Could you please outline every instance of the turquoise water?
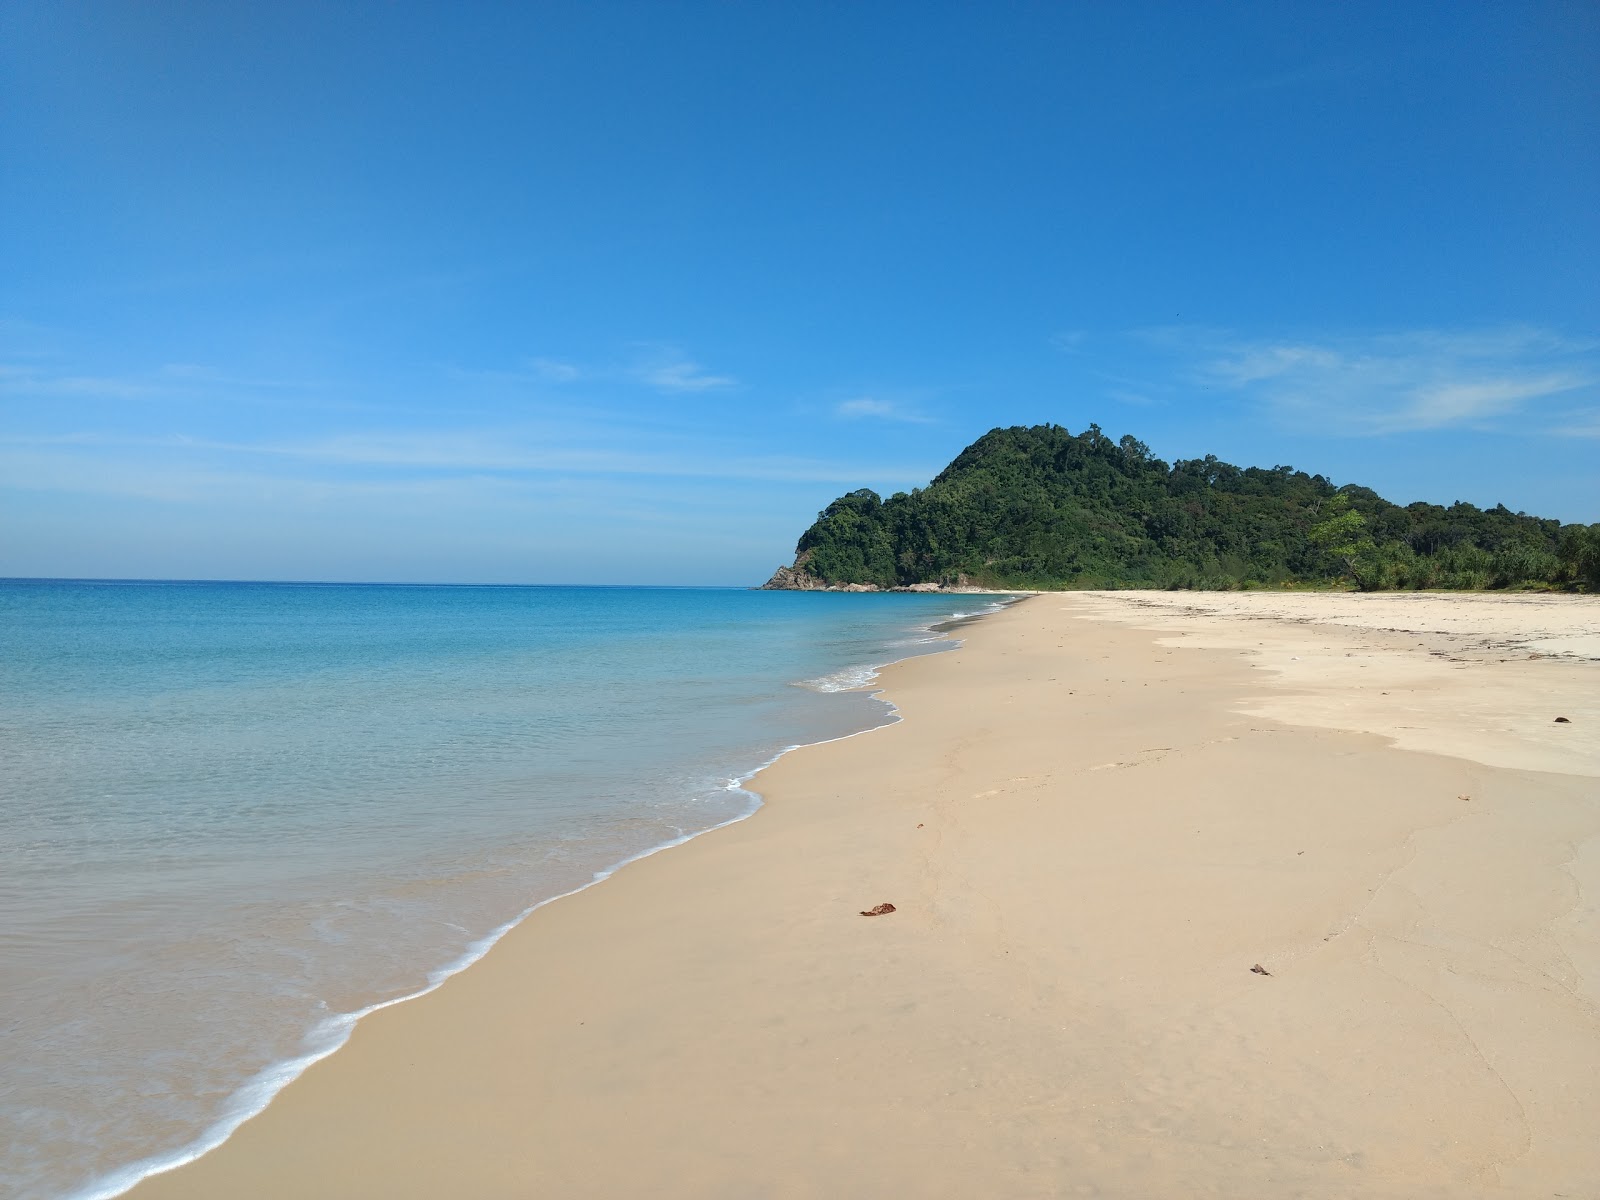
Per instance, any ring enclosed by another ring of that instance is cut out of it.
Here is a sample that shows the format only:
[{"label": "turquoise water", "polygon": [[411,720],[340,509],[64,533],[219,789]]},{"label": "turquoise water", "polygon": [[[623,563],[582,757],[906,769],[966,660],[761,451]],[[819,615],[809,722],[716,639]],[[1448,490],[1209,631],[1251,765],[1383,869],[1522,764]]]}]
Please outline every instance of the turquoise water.
[{"label": "turquoise water", "polygon": [[474,958],[533,905],[587,885],[621,862],[750,813],[756,801],[739,783],[785,748],[853,733],[893,718],[866,690],[874,665],[939,648],[934,623],[987,606],[985,597],[768,593],[727,590],[0,581],[0,1185],[0,1194],[33,1197],[114,1195],[149,1170],[212,1145],[313,1059],[337,1047],[360,1012],[424,990]]}]

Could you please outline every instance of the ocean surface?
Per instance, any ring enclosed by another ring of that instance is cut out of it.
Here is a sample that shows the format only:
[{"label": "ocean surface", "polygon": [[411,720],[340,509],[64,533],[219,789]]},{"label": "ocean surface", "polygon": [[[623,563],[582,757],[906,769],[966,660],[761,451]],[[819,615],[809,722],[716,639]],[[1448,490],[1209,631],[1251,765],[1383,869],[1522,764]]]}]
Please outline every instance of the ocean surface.
[{"label": "ocean surface", "polygon": [[989,597],[767,593],[740,590],[0,581],[0,1195],[30,1198],[113,1196],[150,1171],[211,1147],[308,1063],[338,1047],[359,1014],[425,990],[470,962],[534,906],[592,883],[623,862],[749,814],[759,801],[740,784],[784,749],[865,730],[895,718],[868,690],[875,665],[948,646],[935,624],[992,607]]}]

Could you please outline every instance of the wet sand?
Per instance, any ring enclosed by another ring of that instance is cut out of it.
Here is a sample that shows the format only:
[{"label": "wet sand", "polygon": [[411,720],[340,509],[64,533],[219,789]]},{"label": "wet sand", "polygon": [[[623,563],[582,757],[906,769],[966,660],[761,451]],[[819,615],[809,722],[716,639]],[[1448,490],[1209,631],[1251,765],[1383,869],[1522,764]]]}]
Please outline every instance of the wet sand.
[{"label": "wet sand", "polygon": [[[476,965],[424,998],[371,1015],[341,1052],[313,1067],[215,1153],[137,1187],[134,1197],[351,1197],[1592,1196],[1600,1181],[1600,723],[1600,600],[1556,597],[1510,613],[1498,597],[1232,596],[1209,607],[1189,597],[1119,593],[1037,596],[964,630],[964,648],[887,669],[881,683],[907,719],[885,730],[793,753],[755,781],[769,803],[752,819],[630,866],[602,885],[537,912]],[[1401,620],[1366,601],[1420,601]]]}]

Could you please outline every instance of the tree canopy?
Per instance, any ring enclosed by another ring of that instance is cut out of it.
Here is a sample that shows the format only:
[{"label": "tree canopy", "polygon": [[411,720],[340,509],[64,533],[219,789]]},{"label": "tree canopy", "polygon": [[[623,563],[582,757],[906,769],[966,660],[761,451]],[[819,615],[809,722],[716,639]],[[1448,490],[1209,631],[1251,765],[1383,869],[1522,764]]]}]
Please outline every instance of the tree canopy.
[{"label": "tree canopy", "polygon": [[1512,587],[1534,584],[1600,588],[1600,525],[1583,526],[1464,503],[1394,505],[1366,487],[1344,485],[1285,466],[1240,468],[1211,456],[1167,464],[1131,435],[1114,441],[1096,426],[1076,435],[1057,425],[993,429],[962,452],[929,486],[884,499],[869,489],[854,490],[831,503],[798,541],[796,568],[825,583],[894,586],[965,581],[999,587],[1164,587],[1221,588],[1350,582],[1363,589]]}]

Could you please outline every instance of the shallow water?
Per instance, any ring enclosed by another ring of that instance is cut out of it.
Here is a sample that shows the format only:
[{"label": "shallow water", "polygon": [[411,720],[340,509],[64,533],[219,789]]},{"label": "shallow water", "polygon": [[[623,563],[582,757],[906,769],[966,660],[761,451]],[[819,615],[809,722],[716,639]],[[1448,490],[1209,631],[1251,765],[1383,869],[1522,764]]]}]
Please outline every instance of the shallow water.
[{"label": "shallow water", "polygon": [[10,581],[0,583],[0,1195],[27,1197],[108,1194],[259,1106],[305,1060],[337,1046],[360,1010],[420,991],[474,957],[532,905],[583,886],[623,860],[749,813],[755,801],[737,782],[785,748],[854,732],[892,719],[887,706],[860,691],[875,664],[939,648],[931,624],[984,606],[982,599],[701,590]]}]

